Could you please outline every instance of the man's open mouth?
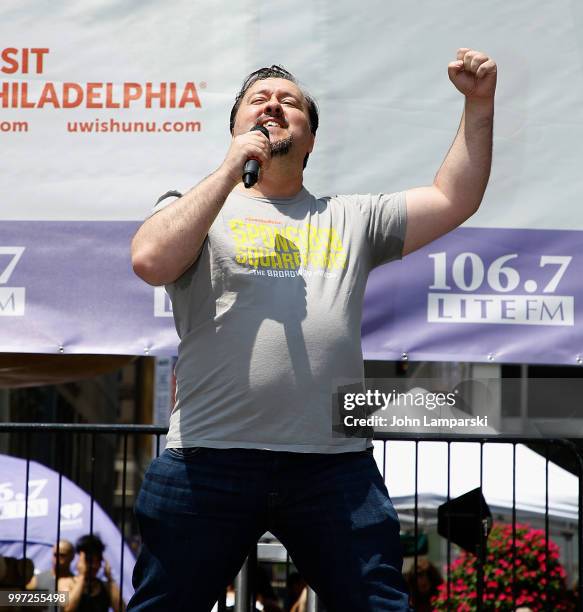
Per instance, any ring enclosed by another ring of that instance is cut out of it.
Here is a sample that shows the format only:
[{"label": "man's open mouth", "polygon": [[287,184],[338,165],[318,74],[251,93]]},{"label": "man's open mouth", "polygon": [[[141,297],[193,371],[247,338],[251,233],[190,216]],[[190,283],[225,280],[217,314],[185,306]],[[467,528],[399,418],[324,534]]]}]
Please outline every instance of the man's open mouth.
[{"label": "man's open mouth", "polygon": [[270,118],[269,119],[263,120],[260,124],[265,127],[269,128],[270,127],[286,127],[283,121],[280,121],[276,119]]}]

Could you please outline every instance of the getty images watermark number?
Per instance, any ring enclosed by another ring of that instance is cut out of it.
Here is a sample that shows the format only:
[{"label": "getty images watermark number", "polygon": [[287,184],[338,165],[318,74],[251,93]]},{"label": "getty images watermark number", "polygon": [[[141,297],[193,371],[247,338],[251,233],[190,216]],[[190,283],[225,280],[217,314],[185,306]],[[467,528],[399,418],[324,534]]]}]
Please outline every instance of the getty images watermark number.
[{"label": "getty images watermark number", "polygon": [[0,606],[8,607],[12,606],[27,607],[46,607],[50,605],[62,607],[68,605],[69,593],[66,591],[4,591],[0,590]]}]

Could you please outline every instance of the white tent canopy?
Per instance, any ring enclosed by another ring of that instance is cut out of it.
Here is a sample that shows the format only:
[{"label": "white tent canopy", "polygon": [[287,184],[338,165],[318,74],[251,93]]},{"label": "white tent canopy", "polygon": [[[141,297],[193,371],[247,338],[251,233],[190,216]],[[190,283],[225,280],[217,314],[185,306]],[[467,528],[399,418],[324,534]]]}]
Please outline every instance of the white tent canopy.
[{"label": "white tent canopy", "polygon": [[[434,521],[437,507],[447,500],[447,442],[420,442],[418,452],[418,506],[421,514]],[[530,523],[545,516],[545,458],[520,443],[516,447],[516,508],[520,521],[528,517]],[[494,515],[508,516],[512,509],[512,467],[513,463],[512,444],[497,443],[483,445],[483,494]],[[386,469],[385,480],[390,495],[402,521],[406,520],[405,513],[414,508],[415,480],[415,443],[408,441],[388,441],[386,447]],[[548,496],[549,516],[553,525],[575,530],[578,517],[578,477],[549,461],[548,478],[549,487]],[[452,442],[451,446],[450,497],[454,498],[480,486],[480,444],[471,442]],[[383,465],[383,442],[375,441],[375,458],[381,470]]]}]

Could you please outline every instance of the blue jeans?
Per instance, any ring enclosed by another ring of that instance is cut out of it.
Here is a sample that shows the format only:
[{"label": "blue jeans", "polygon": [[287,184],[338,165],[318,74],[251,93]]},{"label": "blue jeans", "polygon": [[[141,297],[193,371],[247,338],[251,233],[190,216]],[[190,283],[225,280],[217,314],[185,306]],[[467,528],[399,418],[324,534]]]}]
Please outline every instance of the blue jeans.
[{"label": "blue jeans", "polygon": [[329,612],[409,611],[407,589],[401,573],[402,562],[398,519],[371,451],[335,454],[292,453],[260,450],[195,448],[191,449],[166,449],[149,467],[135,507],[143,544],[134,572],[133,581],[136,590],[127,610],[191,611],[198,612],[210,611],[220,594],[235,577],[251,548],[267,530],[275,535],[286,548],[299,571],[316,592]]}]

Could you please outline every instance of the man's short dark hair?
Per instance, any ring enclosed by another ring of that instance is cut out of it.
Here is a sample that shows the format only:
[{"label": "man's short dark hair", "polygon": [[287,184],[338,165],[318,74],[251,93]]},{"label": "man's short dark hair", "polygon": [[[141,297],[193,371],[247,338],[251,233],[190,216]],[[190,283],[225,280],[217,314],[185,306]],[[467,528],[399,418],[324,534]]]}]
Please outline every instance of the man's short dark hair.
[{"label": "man's short dark hair", "polygon": [[[315,136],[319,123],[319,112],[316,102],[299,84],[297,80],[291,73],[281,66],[277,65],[273,65],[270,67],[264,67],[257,70],[248,75],[245,79],[240,90],[237,95],[230,114],[230,132],[233,133],[236,115],[245,94],[250,87],[259,80],[263,80],[271,78],[279,78],[288,80],[297,85],[303,93],[308,109],[309,122],[311,131]],[[305,169],[309,155],[310,154],[306,154],[303,166]]]},{"label": "man's short dark hair", "polygon": [[91,534],[83,535],[77,540],[75,548],[77,553],[84,552],[87,557],[94,558],[102,557],[105,546],[99,537]]}]

